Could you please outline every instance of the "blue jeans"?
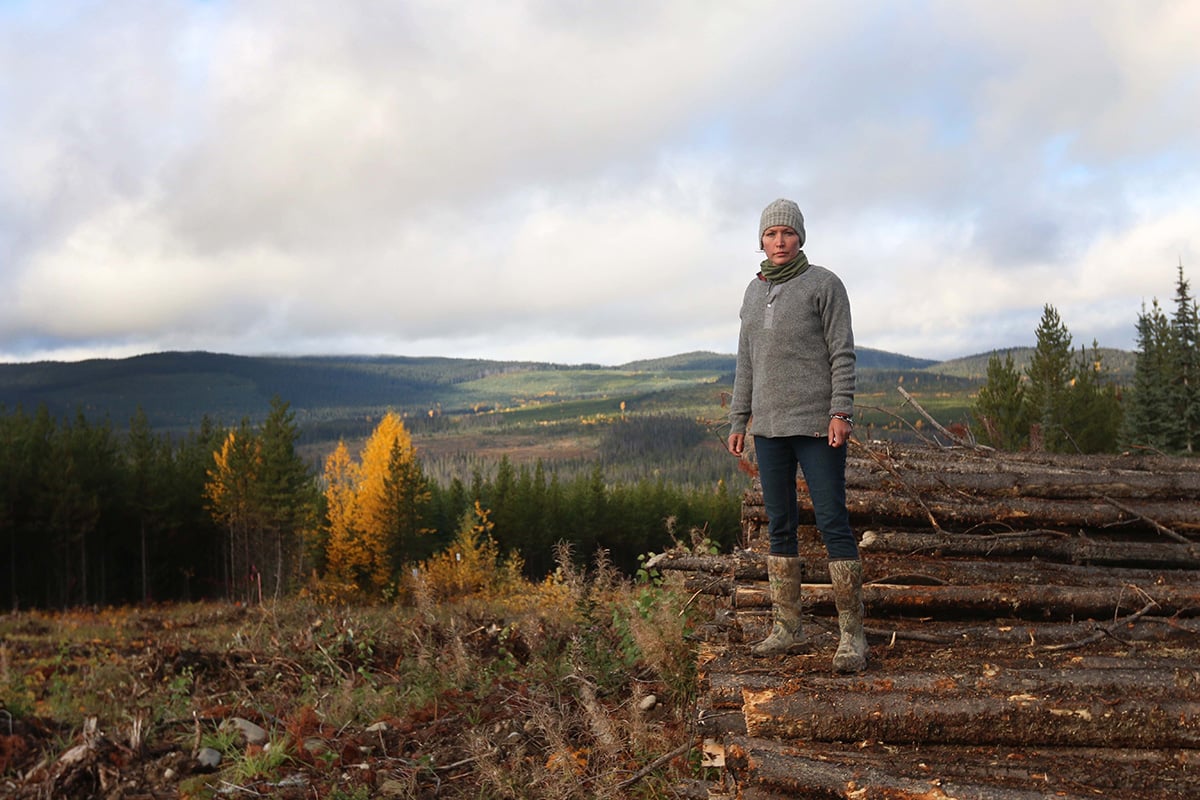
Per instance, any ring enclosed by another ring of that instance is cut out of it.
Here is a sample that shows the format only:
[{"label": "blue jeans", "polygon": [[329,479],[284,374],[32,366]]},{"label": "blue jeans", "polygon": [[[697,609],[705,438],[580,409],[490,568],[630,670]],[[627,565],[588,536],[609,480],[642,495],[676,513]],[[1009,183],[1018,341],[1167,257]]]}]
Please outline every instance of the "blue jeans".
[{"label": "blue jeans", "polygon": [[836,448],[829,445],[825,437],[803,436],[777,437],[755,437],[754,442],[768,523],[770,553],[774,555],[798,555],[799,508],[796,482],[798,465],[802,472],[813,503],[816,525],[820,533],[830,560],[853,560],[859,558],[858,546],[850,524],[845,495],[846,446]]}]

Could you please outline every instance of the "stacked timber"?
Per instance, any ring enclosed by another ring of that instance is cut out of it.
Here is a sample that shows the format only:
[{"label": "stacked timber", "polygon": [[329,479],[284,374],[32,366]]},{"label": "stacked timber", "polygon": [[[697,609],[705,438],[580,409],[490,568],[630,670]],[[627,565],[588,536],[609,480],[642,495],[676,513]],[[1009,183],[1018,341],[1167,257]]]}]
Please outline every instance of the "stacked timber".
[{"label": "stacked timber", "polygon": [[663,554],[656,562],[712,613],[700,633],[701,724],[706,756],[722,777],[702,787],[680,787],[687,796],[758,798],[1096,798],[1179,799],[1200,797],[1200,461],[1157,456],[1063,457],[855,443],[848,460],[848,499],[864,558],[866,619],[872,659],[862,675],[836,675],[830,667],[838,632],[825,558],[802,484],[797,489],[806,518],[800,532],[809,649],[798,655],[765,659],[750,657],[748,644],[767,634],[770,605],[765,568],[765,518],[757,485],[744,494],[742,543],[731,555],[712,556],[680,551]]}]

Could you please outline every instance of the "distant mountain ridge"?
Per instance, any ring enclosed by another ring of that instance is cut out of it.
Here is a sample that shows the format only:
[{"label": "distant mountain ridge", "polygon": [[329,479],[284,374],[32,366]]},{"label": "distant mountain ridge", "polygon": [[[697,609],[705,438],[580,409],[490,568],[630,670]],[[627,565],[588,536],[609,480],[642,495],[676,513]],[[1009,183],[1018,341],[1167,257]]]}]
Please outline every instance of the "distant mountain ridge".
[{"label": "distant mountain ridge", "polygon": [[[290,403],[299,416],[325,417],[370,414],[389,408],[416,412],[433,407],[448,411],[535,397],[603,394],[611,381],[615,391],[630,391],[629,374],[646,374],[643,391],[659,376],[671,385],[732,382],[736,359],[732,354],[699,351],[611,366],[438,357],[375,356],[244,356],[197,351],[152,353],[121,359],[0,364],[0,406],[6,413],[21,408],[29,414],[44,405],[56,418],[81,412],[90,419],[109,419],[115,427],[124,427],[140,406],[158,429],[194,427],[204,415],[231,425],[245,417],[255,421],[265,414],[274,395]],[[944,362],[859,347],[857,364],[865,383],[873,378],[892,381],[891,375],[919,371],[967,381],[982,380],[990,353]],[[1104,350],[1105,362],[1131,374],[1133,354]],[[1027,363],[1032,347],[1009,350],[1018,364]]]}]

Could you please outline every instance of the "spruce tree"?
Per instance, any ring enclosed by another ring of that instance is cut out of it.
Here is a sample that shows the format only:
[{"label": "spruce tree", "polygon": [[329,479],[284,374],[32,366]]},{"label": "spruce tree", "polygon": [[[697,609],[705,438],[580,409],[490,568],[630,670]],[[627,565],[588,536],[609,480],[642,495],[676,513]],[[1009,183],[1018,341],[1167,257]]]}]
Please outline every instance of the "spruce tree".
[{"label": "spruce tree", "polygon": [[1171,328],[1168,318],[1155,298],[1149,309],[1143,306],[1136,323],[1137,347],[1133,383],[1125,413],[1123,439],[1128,446],[1148,448],[1165,451],[1170,448],[1176,424],[1171,407],[1170,391],[1171,375],[1170,353],[1171,349]]},{"label": "spruce tree", "polygon": [[1111,452],[1116,449],[1121,423],[1122,408],[1116,388],[1107,377],[1097,342],[1093,341],[1091,352],[1081,350],[1073,368],[1064,401],[1060,425],[1068,442],[1068,448],[1083,453]]},{"label": "spruce tree", "polygon": [[[1054,452],[1063,452],[1069,448],[1062,424],[1067,387],[1071,376],[1071,336],[1055,308],[1046,303],[1036,334],[1037,342],[1027,373],[1030,382],[1026,393],[1031,424],[1037,426],[1041,447]],[[1031,432],[1031,445],[1037,450],[1039,443]]]},{"label": "spruce tree", "polygon": [[1013,451],[1021,449],[1028,442],[1028,421],[1022,377],[1014,363],[1012,353],[1008,352],[1002,362],[998,353],[993,353],[988,361],[986,382],[979,392],[972,406],[972,415],[983,428],[983,434],[980,438],[984,443],[999,449]]},{"label": "spruce tree", "polygon": [[1197,307],[1180,263],[1176,287],[1175,308],[1171,321],[1170,357],[1172,372],[1170,383],[1171,412],[1176,430],[1171,443],[1173,449],[1192,454],[1200,442],[1200,384],[1200,322],[1198,318]]},{"label": "spruce tree", "polygon": [[256,500],[264,533],[264,551],[259,556],[265,583],[278,599],[282,594],[286,582],[297,577],[303,535],[314,523],[317,491],[311,470],[297,452],[298,429],[288,403],[276,396],[271,400],[271,408],[259,434],[261,462],[258,469],[256,485]]}]

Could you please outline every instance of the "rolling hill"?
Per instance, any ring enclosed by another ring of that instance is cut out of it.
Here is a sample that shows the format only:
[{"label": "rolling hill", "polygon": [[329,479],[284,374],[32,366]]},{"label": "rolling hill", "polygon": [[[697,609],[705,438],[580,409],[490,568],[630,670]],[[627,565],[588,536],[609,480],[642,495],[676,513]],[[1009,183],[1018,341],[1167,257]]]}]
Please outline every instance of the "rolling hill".
[{"label": "rolling hill", "polygon": [[[582,416],[599,400],[626,402],[643,410],[680,411],[697,404],[712,404],[721,391],[731,388],[736,361],[732,354],[694,352],[612,366],[430,357],[376,356],[243,356],[205,352],[162,352],[121,359],[0,364],[0,408],[9,413],[19,408],[31,413],[43,405],[57,418],[83,413],[90,420],[107,420],[122,429],[141,407],[154,428],[167,431],[192,429],[205,417],[224,424],[262,420],[274,395],[290,403],[301,429],[331,425],[328,436],[339,435],[340,421],[368,419],[392,408],[414,421],[453,415],[472,415],[501,410],[537,409],[533,416],[546,416],[553,405],[565,413]],[[990,353],[942,362],[860,347],[858,354],[860,393],[887,391],[899,383],[937,387],[941,392],[968,393],[982,380]],[[1132,374],[1133,354],[1104,349],[1105,362],[1121,380]],[[1019,366],[1027,363],[1032,347],[1009,350]]]},{"label": "rolling hill", "polygon": [[[318,417],[391,408],[417,413],[437,406],[444,413],[537,398],[584,397],[615,393],[639,393],[671,386],[732,379],[735,356],[700,352],[612,367],[451,358],[384,356],[242,356],[203,352],[163,352],[120,359],[0,364],[0,406],[10,410],[20,407],[30,412],[44,404],[55,417],[82,412],[89,418],[108,418],[119,425],[142,407],[155,427],[170,428],[193,425],[204,415],[231,422],[262,417],[274,395],[287,400],[299,415]],[[860,357],[865,365],[920,369],[935,362],[863,349]]]}]

